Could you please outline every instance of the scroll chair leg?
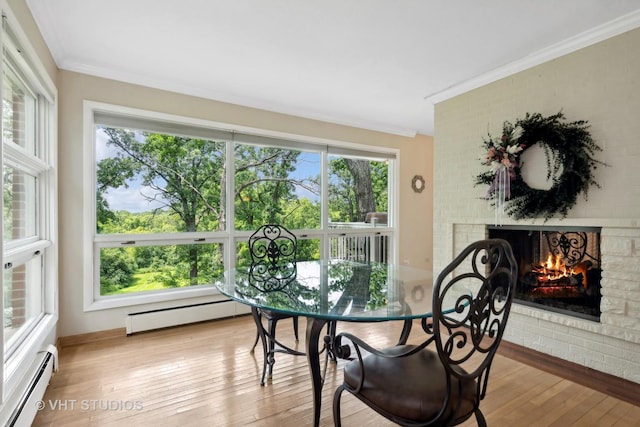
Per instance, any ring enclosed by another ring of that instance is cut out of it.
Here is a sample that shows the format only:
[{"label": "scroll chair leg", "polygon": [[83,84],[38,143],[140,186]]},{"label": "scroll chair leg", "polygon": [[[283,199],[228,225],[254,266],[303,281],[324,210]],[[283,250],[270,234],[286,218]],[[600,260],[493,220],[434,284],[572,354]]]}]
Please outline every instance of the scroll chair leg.
[{"label": "scroll chair leg", "polygon": [[334,395],[333,406],[333,411],[334,427],[341,427],[341,412],[340,403],[342,391],[345,390],[341,384],[336,390]]},{"label": "scroll chair leg", "polygon": [[405,320],[403,326],[399,340],[397,345],[405,345],[409,337],[412,327],[412,319],[407,319],[409,320]]},{"label": "scroll chair leg", "polygon": [[[265,379],[268,369],[268,348],[267,339],[262,322],[262,317],[260,311],[256,308],[252,306],[252,313],[257,329],[257,333],[262,342],[263,354],[263,371],[261,379],[261,386],[265,386]],[[253,348],[251,351],[253,352]]]},{"label": "scroll chair leg", "polygon": [[259,311],[255,308],[256,313],[254,315],[254,319],[256,322],[256,334],[255,339],[250,351],[252,353],[254,353],[255,348],[260,338],[260,327],[257,323],[262,321],[260,320],[256,320],[256,315],[258,319],[261,319],[261,315]]},{"label": "scroll chair leg", "polygon": [[266,350],[265,357],[268,357],[268,368],[267,381],[272,381],[272,376],[273,366],[275,363],[275,342],[271,338],[271,337],[275,339],[276,333],[277,319],[268,319],[268,335],[266,339],[268,345],[268,349]]},{"label": "scroll chair leg", "polygon": [[487,427],[486,421],[482,413],[479,408],[477,408],[474,413],[479,427]]},{"label": "scroll chair leg", "polygon": [[298,318],[299,317],[295,316],[293,318],[293,325],[295,338],[296,342],[299,341],[298,326]]},{"label": "scroll chair leg", "polygon": [[330,360],[333,362],[337,362],[337,356],[334,348],[333,347],[335,337],[337,328],[337,321],[329,321],[327,327],[327,336],[330,337],[330,344],[327,348]]},{"label": "scroll chair leg", "polygon": [[251,348],[250,352],[253,353],[254,353],[255,348],[259,340],[260,336],[260,335],[259,331],[256,331],[256,335],[255,340],[252,347]]}]

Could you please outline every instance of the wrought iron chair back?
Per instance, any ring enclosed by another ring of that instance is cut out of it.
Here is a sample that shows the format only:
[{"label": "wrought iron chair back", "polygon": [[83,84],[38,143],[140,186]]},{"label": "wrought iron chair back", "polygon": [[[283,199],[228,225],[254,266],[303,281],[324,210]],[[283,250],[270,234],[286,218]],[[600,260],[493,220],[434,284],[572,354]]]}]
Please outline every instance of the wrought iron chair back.
[{"label": "wrought iron chair back", "polygon": [[[249,250],[252,260],[249,270],[249,283],[254,287],[262,292],[269,292],[286,291],[287,287],[296,280],[297,270],[297,237],[283,226],[272,224],[262,226],[249,237]],[[296,342],[298,341],[298,317],[252,307],[252,314],[257,327],[256,338],[252,347],[252,353],[260,339],[262,341],[263,353],[263,371],[261,381],[262,386],[272,378],[273,365],[275,364],[275,353],[280,352],[295,355],[305,355],[283,344],[276,339],[276,327],[279,320],[292,317]],[[266,327],[263,323],[264,318],[267,323]]]},{"label": "wrought iron chair back", "polygon": [[295,280],[297,269],[296,259],[297,255],[297,240],[294,234],[281,225],[268,224],[262,226],[249,237],[249,248],[252,262],[250,267],[249,278],[251,284],[262,291],[268,292],[275,291],[280,291],[286,288],[288,284]]},{"label": "wrought iron chair back", "polygon": [[[518,277],[517,265],[509,243],[500,239],[491,239],[476,242],[467,247],[439,274],[435,284],[433,298],[433,320],[432,329],[434,334],[437,353],[448,375],[457,378],[460,383],[471,380],[478,382],[478,403],[485,396],[489,369],[501,340],[508,319]],[[448,314],[444,314],[454,300],[455,312]],[[464,264],[468,269],[460,273],[460,268]],[[455,394],[456,390],[450,389],[448,393]],[[455,269],[457,275],[449,277]]]},{"label": "wrought iron chair back", "polygon": [[517,265],[509,243],[501,239],[489,239],[473,243],[466,248],[439,274],[434,286],[432,301],[433,317],[423,320],[423,327],[428,336],[421,344],[399,345],[381,350],[374,348],[352,334],[344,333],[336,335],[335,344],[342,344],[346,338],[354,346],[357,358],[344,366],[344,382],[336,390],[334,397],[334,424],[340,426],[340,402],[342,391],[348,391],[378,413],[398,424],[416,426],[449,426],[461,424],[474,415],[479,426],[486,427],[486,422],[479,406],[486,393],[490,367],[502,337],[510,311],[517,280]]},{"label": "wrought iron chair back", "polygon": [[599,263],[600,256],[599,249],[599,245],[591,245],[592,250],[596,253],[589,253],[589,241],[587,232],[580,232],[554,231],[554,232],[544,232],[550,252],[555,256],[561,256],[563,263],[569,267],[573,267],[584,261],[589,261]]}]

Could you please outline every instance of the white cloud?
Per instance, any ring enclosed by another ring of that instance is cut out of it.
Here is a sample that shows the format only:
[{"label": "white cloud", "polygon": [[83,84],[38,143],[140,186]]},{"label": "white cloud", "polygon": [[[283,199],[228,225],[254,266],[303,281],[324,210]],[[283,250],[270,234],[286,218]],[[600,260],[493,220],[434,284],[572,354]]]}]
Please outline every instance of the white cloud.
[{"label": "white cloud", "polygon": [[148,187],[143,187],[136,185],[131,185],[127,188],[122,187],[114,189],[109,189],[107,193],[103,195],[105,199],[108,202],[110,209],[115,211],[144,212],[163,207],[163,204],[156,201],[151,201],[151,202],[142,196],[141,192],[148,195],[152,194],[153,190]]}]

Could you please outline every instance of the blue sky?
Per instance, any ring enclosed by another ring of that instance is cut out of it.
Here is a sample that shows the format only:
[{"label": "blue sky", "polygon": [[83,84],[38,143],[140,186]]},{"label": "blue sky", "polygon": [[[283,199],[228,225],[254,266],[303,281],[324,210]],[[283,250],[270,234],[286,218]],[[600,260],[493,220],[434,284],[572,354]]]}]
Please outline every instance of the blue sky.
[{"label": "blue sky", "polygon": [[[151,203],[140,194],[143,192],[150,195],[153,194],[153,190],[147,187],[143,186],[140,179],[135,179],[129,182],[129,188],[121,187],[115,189],[111,188],[103,195],[111,210],[123,210],[131,212],[142,212],[151,210],[162,207],[161,203],[155,202]],[[108,157],[112,157],[116,152],[115,148],[107,146],[108,136],[102,131],[99,128],[96,132],[96,146],[95,150],[96,162]]]}]

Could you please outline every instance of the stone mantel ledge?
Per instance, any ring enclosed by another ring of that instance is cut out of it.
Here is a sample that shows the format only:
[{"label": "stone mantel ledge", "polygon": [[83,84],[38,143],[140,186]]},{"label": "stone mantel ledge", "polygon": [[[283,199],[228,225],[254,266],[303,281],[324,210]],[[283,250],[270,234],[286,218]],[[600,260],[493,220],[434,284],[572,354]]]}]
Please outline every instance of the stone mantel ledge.
[{"label": "stone mantel ledge", "polygon": [[617,327],[612,325],[608,325],[602,324],[602,332],[607,336],[611,338],[615,338],[636,344],[640,344],[640,332],[632,330],[625,328]]},{"label": "stone mantel ledge", "polygon": [[629,318],[625,317],[620,317],[603,313],[599,323],[563,314],[545,310],[540,310],[535,308],[520,304],[515,301],[510,311],[529,317],[582,330],[596,334],[619,339],[637,344],[640,344],[640,321],[634,325],[629,325]]},{"label": "stone mantel ledge", "polygon": [[546,321],[580,329],[598,334],[602,334],[602,323],[587,320],[551,311],[538,309],[520,304],[516,301],[514,301],[511,310],[512,312],[524,315],[529,317]]},{"label": "stone mantel ledge", "polygon": [[[560,227],[564,226],[577,227],[600,227],[612,229],[640,229],[640,218],[572,218],[556,219],[552,218],[545,222],[543,219],[522,221],[513,221],[507,216],[505,216],[501,225],[508,226],[547,226]],[[441,224],[456,225],[486,225],[495,226],[492,216],[481,218],[475,217],[460,217],[462,218],[447,217],[447,222]],[[437,218],[433,222],[438,223]]]}]

